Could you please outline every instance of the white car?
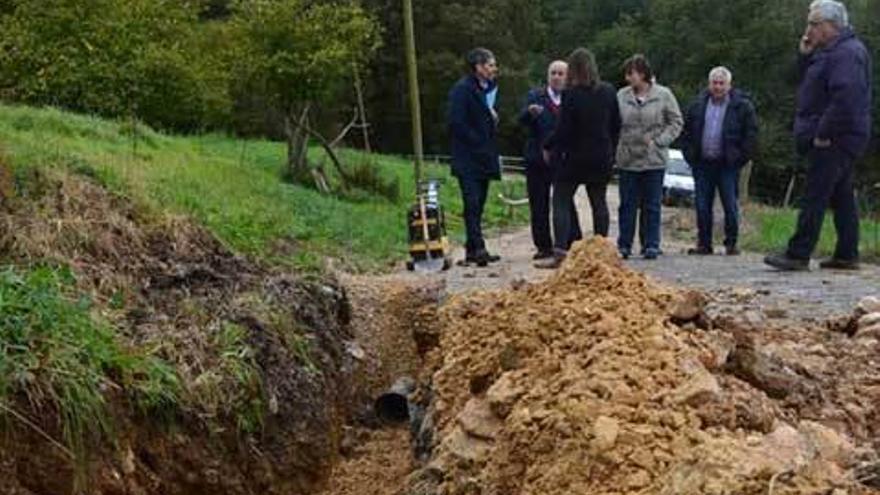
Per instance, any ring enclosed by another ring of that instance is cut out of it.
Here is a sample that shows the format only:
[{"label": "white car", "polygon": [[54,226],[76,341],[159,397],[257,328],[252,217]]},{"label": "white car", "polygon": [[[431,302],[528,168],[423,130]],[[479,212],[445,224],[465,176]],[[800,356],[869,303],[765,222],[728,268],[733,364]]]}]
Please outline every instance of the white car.
[{"label": "white car", "polygon": [[663,182],[663,204],[667,205],[686,204],[692,204],[694,200],[695,192],[694,178],[690,167],[679,150],[671,149],[669,152],[669,159],[666,169]]}]

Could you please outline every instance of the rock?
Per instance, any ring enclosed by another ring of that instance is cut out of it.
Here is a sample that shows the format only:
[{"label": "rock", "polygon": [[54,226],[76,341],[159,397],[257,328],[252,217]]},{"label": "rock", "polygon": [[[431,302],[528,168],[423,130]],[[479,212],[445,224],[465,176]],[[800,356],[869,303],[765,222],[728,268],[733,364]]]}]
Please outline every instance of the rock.
[{"label": "rock", "polygon": [[639,489],[648,486],[651,482],[651,478],[648,472],[640,469],[636,471],[632,474],[628,476],[625,483],[631,489]]},{"label": "rock", "polygon": [[488,400],[480,398],[472,398],[467,403],[464,409],[457,418],[458,423],[467,434],[475,437],[487,440],[492,440],[496,437],[502,426],[502,423],[497,416],[492,413]]},{"label": "rock", "polygon": [[744,302],[748,302],[755,298],[758,293],[754,290],[750,288],[740,287],[731,289],[731,294],[737,301]]},{"label": "rock", "polygon": [[835,463],[842,467],[849,467],[853,461],[855,454],[855,448],[850,441],[833,430],[818,423],[810,421],[802,421],[799,425],[799,430],[813,447],[814,451],[819,458]]},{"label": "rock", "polygon": [[777,308],[769,308],[765,309],[764,313],[768,318],[775,319],[782,319],[787,318],[789,313],[785,308],[775,307]]},{"label": "rock", "polygon": [[805,465],[811,461],[815,455],[811,446],[804,435],[790,425],[782,423],[772,432],[764,437],[760,449],[761,453],[766,460],[776,465],[772,468],[777,472],[794,469]]},{"label": "rock", "polygon": [[856,311],[857,315],[863,315],[871,313],[876,313],[880,312],[880,297],[870,296],[864,298],[858,303],[856,307]]},{"label": "rock", "polygon": [[474,462],[480,461],[486,458],[491,451],[492,445],[489,441],[470,435],[461,428],[458,427],[446,438],[440,448],[444,452],[451,454],[456,458]]},{"label": "rock", "polygon": [[688,291],[683,296],[676,304],[672,311],[671,316],[672,320],[678,324],[682,324],[696,320],[702,313],[709,299],[703,293],[696,291]]},{"label": "rock", "polygon": [[131,448],[126,448],[122,456],[121,463],[121,467],[122,471],[126,476],[130,476],[135,472],[136,468],[135,460],[135,456]]},{"label": "rock", "polygon": [[858,327],[860,330],[866,328],[872,327],[880,323],[880,312],[874,312],[865,315],[859,318],[858,323]]},{"label": "rock", "polygon": [[344,343],[346,351],[350,356],[359,361],[363,361],[366,357],[366,353],[359,343],[355,341],[348,341]]},{"label": "rock", "polygon": [[506,373],[499,378],[487,391],[487,398],[491,411],[498,417],[503,419],[509,415],[519,398],[523,395],[524,391],[514,383],[513,377],[510,373]]},{"label": "rock", "polygon": [[780,399],[786,397],[793,392],[803,390],[803,381],[798,375],[777,358],[755,349],[752,343],[739,343],[731,354],[727,364],[727,370],[736,376],[763,391],[771,398]]},{"label": "rock", "polygon": [[717,331],[711,331],[706,334],[707,338],[705,343],[706,349],[700,356],[701,363],[709,370],[717,370],[723,368],[735,346],[735,341],[731,335]]},{"label": "rock", "polygon": [[861,329],[857,332],[856,337],[860,339],[880,340],[880,323],[867,328]]},{"label": "rock", "polygon": [[673,397],[676,403],[696,406],[708,402],[713,402],[719,399],[721,394],[721,389],[715,377],[710,373],[704,369],[698,371],[685,383],[675,390]]},{"label": "rock", "polygon": [[594,423],[593,428],[593,437],[592,446],[595,451],[600,452],[605,452],[613,448],[617,441],[618,436],[620,432],[620,428],[618,423],[615,419],[605,416],[599,416]]}]

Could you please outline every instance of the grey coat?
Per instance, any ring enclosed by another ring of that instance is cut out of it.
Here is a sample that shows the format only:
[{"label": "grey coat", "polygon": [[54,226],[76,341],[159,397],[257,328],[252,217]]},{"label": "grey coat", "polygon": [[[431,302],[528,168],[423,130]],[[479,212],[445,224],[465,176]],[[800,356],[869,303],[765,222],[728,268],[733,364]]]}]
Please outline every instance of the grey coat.
[{"label": "grey coat", "polygon": [[[636,172],[659,169],[664,169],[668,160],[668,148],[678,136],[683,126],[683,118],[676,98],[668,88],[653,83],[643,103],[638,102],[631,87],[627,86],[618,91],[618,103],[620,108],[622,125],[620,139],[616,155],[616,165],[619,169]],[[645,136],[652,137],[649,145],[645,140]]]}]

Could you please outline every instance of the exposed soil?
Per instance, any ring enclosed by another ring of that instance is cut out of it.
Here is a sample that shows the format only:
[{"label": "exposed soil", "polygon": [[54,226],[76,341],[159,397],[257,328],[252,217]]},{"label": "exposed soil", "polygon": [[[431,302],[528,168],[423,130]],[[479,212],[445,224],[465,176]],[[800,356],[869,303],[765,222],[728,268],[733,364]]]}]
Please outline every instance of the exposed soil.
[{"label": "exposed soil", "polygon": [[[352,414],[359,363],[349,350],[351,309],[344,291],[334,280],[306,280],[292,274],[269,270],[232,253],[208,232],[181,218],[150,218],[124,198],[113,195],[87,177],[35,174],[17,185],[16,194],[5,197],[0,213],[0,252],[6,263],[58,263],[72,267],[80,293],[90,294],[104,316],[116,326],[121,344],[139,349],[151,349],[175,367],[183,386],[181,405],[170,422],[139,415],[123,394],[108,393],[116,438],[95,441],[78,491],[93,494],[307,493],[325,481],[342,441],[342,424]],[[76,491],[73,465],[22,421],[6,421],[0,448],[0,494],[61,495]],[[245,343],[259,373],[259,388],[251,388],[223,369],[224,349],[218,347],[218,334],[230,323],[245,329]],[[48,435],[60,438],[57,413],[23,402],[15,406]],[[246,433],[238,428],[239,409],[255,399],[262,422],[257,431]]]},{"label": "exposed soil", "polygon": [[869,487],[856,481],[857,473],[876,462],[878,405],[880,401],[880,364],[876,358],[880,345],[876,339],[857,339],[824,328],[769,325],[765,319],[750,321],[737,315],[712,319],[703,313],[704,296],[687,296],[625,268],[611,245],[596,239],[575,249],[561,270],[543,282],[510,290],[455,297],[443,309],[441,340],[423,380],[433,395],[430,412],[435,434],[434,449],[427,466],[414,474],[404,494],[696,493],[827,493],[836,488],[855,493],[873,493]]}]

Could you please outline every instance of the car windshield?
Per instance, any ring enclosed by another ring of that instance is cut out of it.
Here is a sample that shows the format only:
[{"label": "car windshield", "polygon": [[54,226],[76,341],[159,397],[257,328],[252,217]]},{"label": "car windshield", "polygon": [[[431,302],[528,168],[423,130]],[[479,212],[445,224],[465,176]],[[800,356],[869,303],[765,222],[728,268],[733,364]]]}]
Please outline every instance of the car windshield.
[{"label": "car windshield", "polygon": [[680,159],[671,159],[668,163],[668,173],[674,175],[691,176],[692,174],[691,170],[689,166],[684,160]]}]

